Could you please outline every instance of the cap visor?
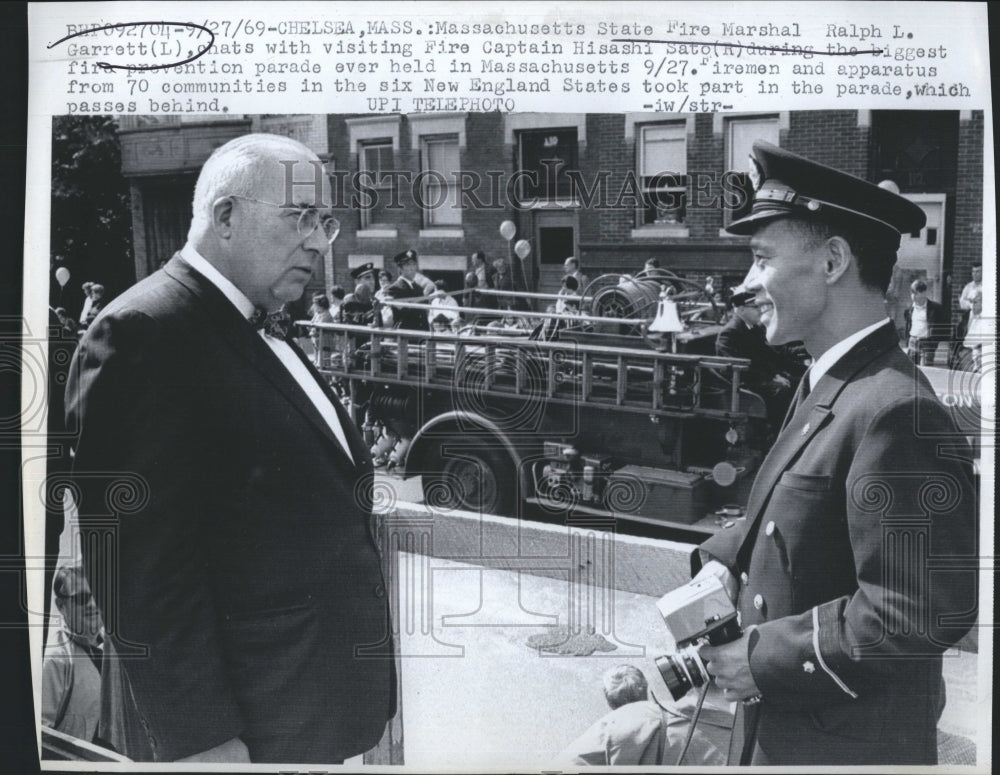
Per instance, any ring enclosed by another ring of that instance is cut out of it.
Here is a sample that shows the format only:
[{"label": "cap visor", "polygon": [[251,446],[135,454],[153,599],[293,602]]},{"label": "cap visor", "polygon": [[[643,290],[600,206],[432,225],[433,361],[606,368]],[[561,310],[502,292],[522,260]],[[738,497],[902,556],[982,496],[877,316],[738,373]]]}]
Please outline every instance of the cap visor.
[{"label": "cap visor", "polygon": [[750,235],[756,229],[765,222],[781,217],[787,217],[795,214],[786,209],[770,209],[756,212],[735,221],[728,225],[725,229],[729,233],[737,235]]}]

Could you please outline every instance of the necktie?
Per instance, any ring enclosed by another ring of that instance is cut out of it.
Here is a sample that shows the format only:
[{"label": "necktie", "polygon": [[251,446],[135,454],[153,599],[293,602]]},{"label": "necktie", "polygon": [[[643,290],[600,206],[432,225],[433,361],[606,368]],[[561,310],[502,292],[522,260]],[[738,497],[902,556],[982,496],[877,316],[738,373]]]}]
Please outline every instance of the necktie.
[{"label": "necktie", "polygon": [[808,370],[803,376],[782,425],[782,430],[788,425],[795,414],[807,398],[810,392],[810,375]]},{"label": "necktie", "polygon": [[269,313],[262,309],[257,308],[248,321],[255,330],[263,330],[265,335],[282,340],[287,340],[292,327],[292,318],[283,311]]}]

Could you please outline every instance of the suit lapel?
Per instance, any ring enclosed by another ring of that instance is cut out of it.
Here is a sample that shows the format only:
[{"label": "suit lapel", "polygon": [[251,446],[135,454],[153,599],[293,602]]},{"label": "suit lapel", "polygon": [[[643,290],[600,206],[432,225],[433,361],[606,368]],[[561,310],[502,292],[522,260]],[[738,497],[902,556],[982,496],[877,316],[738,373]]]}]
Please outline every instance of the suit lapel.
[{"label": "suit lapel", "polygon": [[[179,282],[203,302],[203,308],[211,318],[215,328],[233,349],[243,357],[272,384],[305,419],[309,421],[336,450],[345,463],[352,464],[345,451],[326,421],[303,390],[277,356],[248,324],[241,314],[220,290],[194,270],[176,254],[164,269],[168,275]],[[338,412],[343,426],[344,413]],[[362,460],[356,454],[354,460]]]},{"label": "suit lapel", "polygon": [[747,527],[739,553],[752,546],[757,526],[777,482],[819,430],[826,426],[835,416],[833,410],[836,401],[843,389],[859,371],[877,357],[898,345],[895,329],[891,324],[886,324],[861,341],[838,361],[821,377],[816,386],[800,404],[794,414],[786,418],[786,424],[760,467],[749,497],[747,511]]}]

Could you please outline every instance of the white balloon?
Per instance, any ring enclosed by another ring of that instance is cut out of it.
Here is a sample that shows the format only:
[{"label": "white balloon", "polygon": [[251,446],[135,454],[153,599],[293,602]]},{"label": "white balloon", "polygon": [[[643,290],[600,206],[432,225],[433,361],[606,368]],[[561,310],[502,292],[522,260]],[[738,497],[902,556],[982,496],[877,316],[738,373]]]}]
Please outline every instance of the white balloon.
[{"label": "white balloon", "polygon": [[514,246],[514,251],[519,258],[524,259],[531,253],[531,244],[526,240],[517,240]]},{"label": "white balloon", "polygon": [[68,281],[70,277],[70,271],[65,267],[60,267],[56,269],[55,274],[57,281],[61,287],[64,287]]},{"label": "white balloon", "polygon": [[502,237],[509,241],[516,235],[516,226],[511,220],[505,220],[500,225],[499,230]]}]

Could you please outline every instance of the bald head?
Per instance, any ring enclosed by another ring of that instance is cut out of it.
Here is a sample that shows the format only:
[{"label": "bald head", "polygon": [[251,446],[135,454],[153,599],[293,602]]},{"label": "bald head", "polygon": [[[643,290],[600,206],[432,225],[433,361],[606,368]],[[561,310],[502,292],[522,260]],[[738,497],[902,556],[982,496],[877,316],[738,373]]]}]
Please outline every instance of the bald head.
[{"label": "bald head", "polygon": [[196,185],[193,201],[193,218],[187,239],[191,246],[259,308],[272,311],[302,295],[305,286],[339,229],[329,207],[330,187],[318,156],[301,143],[286,137],[263,134],[251,134],[234,139],[216,150],[204,165]]},{"label": "bald head", "polygon": [[[189,240],[209,228],[212,221],[214,203],[221,197],[232,195],[253,198],[267,198],[261,193],[273,191],[276,183],[283,187],[288,163],[295,162],[292,172],[294,181],[312,181],[316,171],[308,162],[320,162],[318,156],[300,142],[284,136],[257,133],[245,135],[232,140],[215,150],[203,166],[196,184],[192,205],[192,222]],[[296,193],[314,195],[307,185],[296,185]]]}]

